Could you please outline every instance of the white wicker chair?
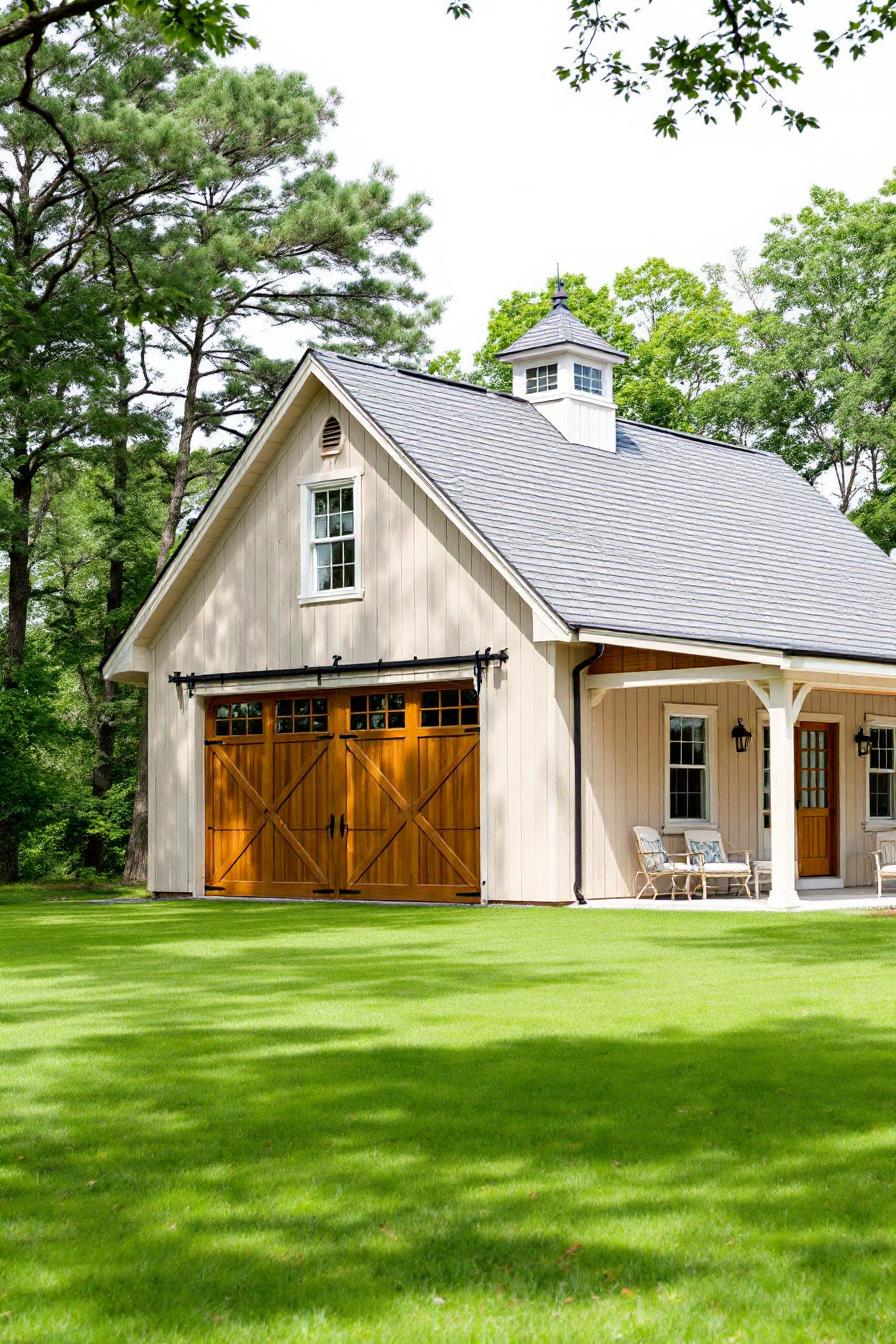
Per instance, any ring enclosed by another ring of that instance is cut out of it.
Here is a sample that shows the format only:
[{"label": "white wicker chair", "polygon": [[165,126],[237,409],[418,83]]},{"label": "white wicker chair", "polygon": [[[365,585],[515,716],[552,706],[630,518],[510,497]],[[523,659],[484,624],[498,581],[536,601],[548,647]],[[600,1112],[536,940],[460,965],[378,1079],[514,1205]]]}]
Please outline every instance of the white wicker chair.
[{"label": "white wicker chair", "polygon": [[634,883],[636,900],[649,891],[654,899],[661,894],[657,883],[668,880],[670,884],[669,895],[673,900],[680,894],[691,900],[691,883],[701,879],[702,863],[690,855],[668,853],[659,832],[653,828],[644,826],[634,826],[633,831],[637,847],[638,867]]},{"label": "white wicker chair", "polygon": [[877,891],[878,897],[883,897],[883,882],[888,881],[896,881],[896,830],[877,833],[876,838],[877,847],[870,853],[874,862],[877,882]]},{"label": "white wicker chair", "polygon": [[700,857],[702,861],[701,874],[703,900],[707,898],[707,883],[711,880],[725,880],[729,887],[733,883],[748,899],[752,899],[751,883],[753,879],[750,852],[746,850],[728,850],[719,831],[702,828],[698,830],[684,830],[684,839],[690,858]]}]

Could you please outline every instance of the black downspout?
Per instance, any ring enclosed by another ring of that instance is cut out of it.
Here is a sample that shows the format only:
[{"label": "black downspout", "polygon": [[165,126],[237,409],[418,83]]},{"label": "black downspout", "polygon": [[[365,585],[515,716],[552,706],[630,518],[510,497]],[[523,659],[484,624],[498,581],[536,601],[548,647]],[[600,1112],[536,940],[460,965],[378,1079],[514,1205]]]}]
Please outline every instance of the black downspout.
[{"label": "black downspout", "polygon": [[576,665],[572,672],[574,772],[574,881],[573,890],[576,901],[580,904],[587,903],[582,888],[583,872],[582,771],[581,710],[581,674],[594,660],[603,654],[605,646],[601,644],[595,646],[593,652]]}]

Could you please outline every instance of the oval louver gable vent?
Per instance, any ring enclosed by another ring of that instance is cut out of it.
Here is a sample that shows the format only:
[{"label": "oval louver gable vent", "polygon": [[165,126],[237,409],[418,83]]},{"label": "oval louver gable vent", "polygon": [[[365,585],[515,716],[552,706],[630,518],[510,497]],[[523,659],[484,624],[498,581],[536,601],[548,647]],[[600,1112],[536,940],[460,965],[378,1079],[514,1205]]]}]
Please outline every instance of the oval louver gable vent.
[{"label": "oval louver gable vent", "polygon": [[337,417],[331,416],[326,421],[323,428],[321,438],[321,452],[325,455],[333,455],[339,452],[342,445],[343,437],[342,427]]}]

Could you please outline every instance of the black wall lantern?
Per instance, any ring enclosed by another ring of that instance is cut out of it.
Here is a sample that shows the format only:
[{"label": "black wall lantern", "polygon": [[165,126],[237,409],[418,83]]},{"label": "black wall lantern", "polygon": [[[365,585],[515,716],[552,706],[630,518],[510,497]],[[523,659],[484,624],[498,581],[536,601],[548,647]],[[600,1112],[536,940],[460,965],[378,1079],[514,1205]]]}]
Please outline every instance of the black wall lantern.
[{"label": "black wall lantern", "polygon": [[864,725],[862,725],[854,737],[859,757],[865,757],[869,755],[872,742],[872,738],[871,734],[864,731]]},{"label": "black wall lantern", "polygon": [[741,718],[739,717],[735,726],[731,732],[731,736],[735,743],[735,748],[737,753],[745,753],[749,746],[752,736],[751,731],[745,727]]}]

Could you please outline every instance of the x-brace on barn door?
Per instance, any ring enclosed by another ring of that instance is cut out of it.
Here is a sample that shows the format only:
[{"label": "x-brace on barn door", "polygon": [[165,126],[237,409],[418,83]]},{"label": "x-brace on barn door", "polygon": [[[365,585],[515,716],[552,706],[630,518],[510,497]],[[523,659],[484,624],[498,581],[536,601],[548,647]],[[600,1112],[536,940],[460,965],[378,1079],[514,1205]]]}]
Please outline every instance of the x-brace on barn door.
[{"label": "x-brace on barn door", "polygon": [[213,700],[207,710],[206,767],[206,890],[226,895],[343,896],[450,901],[479,899],[479,705],[471,687],[452,685],[265,696],[250,700]]}]

